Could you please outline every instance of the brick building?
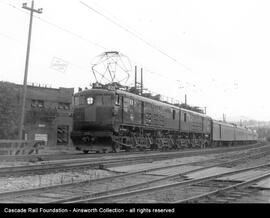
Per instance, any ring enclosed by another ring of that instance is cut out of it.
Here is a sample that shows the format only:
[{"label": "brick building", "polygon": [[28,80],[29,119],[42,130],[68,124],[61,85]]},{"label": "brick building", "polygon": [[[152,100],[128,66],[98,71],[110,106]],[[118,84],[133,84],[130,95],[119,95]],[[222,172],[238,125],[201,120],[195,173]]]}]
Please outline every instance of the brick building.
[{"label": "brick building", "polygon": [[[60,89],[29,85],[28,84],[27,89],[26,106],[24,128],[24,133],[25,139],[32,140],[45,140],[47,146],[53,147],[62,146],[71,146],[70,133],[72,129],[72,96],[74,92],[74,88],[58,88]],[[22,91],[23,86],[19,85],[10,83],[8,83],[14,87],[14,90],[18,91],[21,99]]]}]

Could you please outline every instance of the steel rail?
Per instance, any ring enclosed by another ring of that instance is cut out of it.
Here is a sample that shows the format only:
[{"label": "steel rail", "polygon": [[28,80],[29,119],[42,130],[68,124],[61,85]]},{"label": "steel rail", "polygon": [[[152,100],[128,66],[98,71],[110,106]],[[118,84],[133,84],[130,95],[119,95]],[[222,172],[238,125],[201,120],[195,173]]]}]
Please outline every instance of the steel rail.
[{"label": "steel rail", "polygon": [[[199,151],[187,151],[186,153],[182,152],[174,153],[170,154],[169,152],[166,153],[142,156],[128,157],[118,157],[113,160],[104,160],[100,161],[94,160],[89,160],[89,158],[82,160],[78,159],[73,163],[69,160],[62,160],[57,163],[53,162],[50,162],[43,165],[38,164],[34,165],[26,166],[20,166],[0,168],[0,176],[15,175],[19,175],[28,173],[32,174],[33,173],[40,173],[44,171],[51,170],[62,170],[83,167],[98,169],[106,168],[106,164],[110,166],[114,165],[118,166],[125,163],[131,163],[135,161],[149,162],[154,161],[157,159],[159,160],[172,158],[175,157],[180,157],[186,154],[195,154]],[[222,151],[227,152],[236,151],[240,150],[239,147],[229,147],[231,148],[217,150],[213,150],[208,154]],[[269,145],[265,145],[257,147],[243,150],[245,151],[256,150],[270,147]]]},{"label": "steel rail", "polygon": [[171,203],[191,203],[195,201],[195,202],[201,199],[212,196],[217,194],[222,193],[224,194],[224,192],[234,189],[239,188],[245,186],[249,186],[247,185],[253,184],[266,178],[270,177],[270,173],[266,173],[266,174],[261,175],[243,182],[233,185],[223,188],[210,192],[192,197],[185,199],[173,202]]},{"label": "steel rail", "polygon": [[[100,182],[109,181],[120,178],[132,176],[146,173],[148,172],[161,170],[166,169],[195,164],[204,163],[206,162],[220,160],[220,156],[216,158],[212,158],[207,160],[196,161],[192,161],[190,162],[177,164],[166,166],[152,168],[129,173],[125,173],[118,175],[114,176],[110,176],[92,180],[82,181],[74,183],[69,183],[49,186],[38,188],[29,189],[17,190],[19,191],[4,192],[0,193],[0,197],[1,199],[11,197],[9,196],[15,197],[16,195],[16,197],[27,194],[31,194],[39,192],[46,191],[50,189],[64,188],[70,186],[87,184],[87,183],[91,182],[91,184],[100,183]],[[163,178],[154,180],[150,182],[147,182],[134,185],[127,187],[126,188],[126,189],[130,188],[134,188],[145,185],[178,177],[180,176],[178,175],[184,175],[190,173],[199,171],[217,166],[228,164],[229,164],[240,161],[247,158],[248,157],[242,157],[232,160],[226,161],[208,166],[204,167],[201,167],[197,169],[190,170],[186,172],[179,174],[177,174]],[[247,156],[250,157],[254,157],[262,155],[260,154],[265,154],[265,151],[258,154],[252,154]]]},{"label": "steel rail", "polygon": [[166,190],[171,188],[175,188],[183,186],[191,185],[203,182],[214,179],[220,177],[231,175],[239,173],[256,169],[266,167],[270,167],[270,164],[262,164],[264,165],[260,165],[253,167],[251,167],[224,173],[218,174],[219,175],[207,176],[202,178],[189,180],[187,181],[177,182],[165,185],[162,185],[149,188],[146,188],[138,190],[127,192],[115,194],[104,196],[94,198],[90,198],[82,199],[66,202],[67,203],[97,203],[111,201],[117,199],[121,199],[125,198],[142,194],[151,193],[151,192],[160,191]]},{"label": "steel rail", "polygon": [[[244,148],[248,149],[254,147],[264,146],[267,142],[257,142],[257,143],[246,145],[225,146],[219,147],[208,147],[203,149],[199,148],[181,148],[176,150],[160,151],[151,151],[147,150],[142,152],[143,151],[129,152],[110,153],[102,154],[90,154],[86,156],[92,156],[89,158],[93,158],[100,159],[108,157],[108,155],[112,158],[118,158],[118,156],[120,156],[124,155],[127,157],[130,155],[146,154],[151,155],[157,155],[174,153],[178,153],[189,154],[191,151],[191,154],[195,152],[202,153],[206,153],[210,151],[224,151],[233,149],[236,150],[240,150]],[[0,155],[0,159],[3,160],[12,160],[14,157],[18,162],[21,156],[24,158],[23,162],[29,158],[45,158],[48,156],[52,157],[53,156],[58,156],[61,154],[41,154],[39,155],[22,156],[18,155],[16,156],[4,155]],[[80,159],[87,159],[85,154],[64,154],[61,156],[74,156]],[[68,159],[60,160],[54,159],[55,162],[56,161],[67,161],[74,158],[66,158]],[[53,160],[45,160],[48,161],[53,161]]]},{"label": "steel rail", "polygon": [[[199,171],[200,171],[214,167],[224,165],[229,164],[240,161],[247,158],[248,157],[242,157],[234,160],[230,160],[225,162],[219,163],[204,167],[200,167],[200,168],[187,171],[183,173],[177,174],[154,180],[137,184],[122,188],[116,189],[98,193],[85,195],[84,196],[76,197],[71,198],[63,200],[55,201],[55,203],[59,203],[72,200],[76,200],[86,198],[93,195],[98,196],[111,193],[109,194],[115,193],[126,190],[131,189],[138,188],[143,186],[152,184],[158,182],[167,180],[179,177],[179,176],[183,176],[187,174],[192,173]],[[261,152],[263,153],[253,155],[249,155],[253,157],[258,156],[261,154],[265,154],[265,152]],[[219,158],[214,159],[209,160],[215,160]],[[206,161],[201,161],[204,162]],[[155,169],[158,170],[160,169]]]}]

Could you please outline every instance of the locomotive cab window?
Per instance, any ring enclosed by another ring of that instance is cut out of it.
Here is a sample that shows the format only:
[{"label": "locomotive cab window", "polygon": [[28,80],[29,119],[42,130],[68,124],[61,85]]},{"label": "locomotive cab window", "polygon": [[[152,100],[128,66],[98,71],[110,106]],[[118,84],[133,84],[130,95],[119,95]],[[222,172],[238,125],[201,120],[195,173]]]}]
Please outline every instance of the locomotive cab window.
[{"label": "locomotive cab window", "polygon": [[86,100],[88,105],[92,105],[94,102],[94,98],[92,97],[88,97]]},{"label": "locomotive cab window", "polygon": [[184,122],[187,122],[187,116],[185,112],[184,115]]},{"label": "locomotive cab window", "polygon": [[77,106],[85,104],[85,100],[87,100],[82,96],[74,96],[74,105]]},{"label": "locomotive cab window", "polygon": [[103,102],[102,95],[99,95],[95,96],[95,105],[103,105]]},{"label": "locomotive cab window", "polygon": [[79,105],[79,97],[78,96],[74,96],[74,105],[77,106]]},{"label": "locomotive cab window", "polygon": [[111,102],[112,100],[111,95],[103,95],[102,100],[103,105],[109,106],[113,103]]}]

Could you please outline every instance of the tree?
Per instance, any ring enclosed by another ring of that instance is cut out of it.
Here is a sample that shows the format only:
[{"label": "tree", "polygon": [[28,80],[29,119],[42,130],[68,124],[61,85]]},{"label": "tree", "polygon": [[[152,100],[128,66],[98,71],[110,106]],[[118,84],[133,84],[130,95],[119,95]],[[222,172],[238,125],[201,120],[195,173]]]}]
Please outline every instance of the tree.
[{"label": "tree", "polygon": [[19,87],[11,83],[5,82],[0,82],[0,139],[17,139],[18,135],[18,130],[20,114],[19,115],[20,103],[20,96]]},{"label": "tree", "polygon": [[263,127],[259,127],[257,130],[257,132],[260,138],[266,138],[269,142],[270,140],[270,128],[269,126],[265,126]]}]

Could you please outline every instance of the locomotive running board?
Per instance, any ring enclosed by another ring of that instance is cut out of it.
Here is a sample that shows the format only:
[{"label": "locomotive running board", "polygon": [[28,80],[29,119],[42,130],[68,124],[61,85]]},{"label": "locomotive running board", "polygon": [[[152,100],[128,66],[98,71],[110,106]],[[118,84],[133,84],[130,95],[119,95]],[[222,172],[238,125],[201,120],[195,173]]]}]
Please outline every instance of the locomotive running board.
[{"label": "locomotive running board", "polygon": [[[120,142],[116,140],[112,139],[112,141],[121,145],[131,148],[133,146],[123,143],[124,142]],[[140,146],[145,147],[145,146],[140,144],[136,144],[136,147]]]}]

